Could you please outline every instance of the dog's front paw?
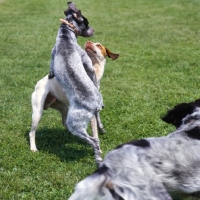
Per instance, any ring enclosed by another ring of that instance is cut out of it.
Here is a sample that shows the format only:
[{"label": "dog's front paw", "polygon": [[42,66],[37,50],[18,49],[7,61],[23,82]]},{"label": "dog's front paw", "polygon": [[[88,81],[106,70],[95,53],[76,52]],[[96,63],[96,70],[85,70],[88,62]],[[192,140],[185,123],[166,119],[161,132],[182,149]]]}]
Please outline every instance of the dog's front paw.
[{"label": "dog's front paw", "polygon": [[50,79],[51,79],[55,76],[53,72],[51,71],[50,70],[48,77]]}]

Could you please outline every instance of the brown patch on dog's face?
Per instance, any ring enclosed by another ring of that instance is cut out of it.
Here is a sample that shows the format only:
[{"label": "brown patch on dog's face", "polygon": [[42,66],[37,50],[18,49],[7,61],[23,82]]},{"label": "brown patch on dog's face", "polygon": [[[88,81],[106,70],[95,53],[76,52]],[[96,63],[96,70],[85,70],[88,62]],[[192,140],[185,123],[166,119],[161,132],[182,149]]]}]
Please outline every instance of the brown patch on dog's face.
[{"label": "brown patch on dog's face", "polygon": [[119,56],[119,54],[115,54],[113,53],[104,46],[102,44],[98,43],[94,43],[90,41],[88,41],[85,45],[85,50],[87,53],[91,58],[92,60],[92,57],[97,57],[102,60],[103,59],[107,58],[105,57],[107,56],[113,60],[117,59]]},{"label": "brown patch on dog's face", "polygon": [[100,50],[102,55],[105,57],[107,56],[107,52],[105,47],[99,43],[95,43],[95,46]]}]

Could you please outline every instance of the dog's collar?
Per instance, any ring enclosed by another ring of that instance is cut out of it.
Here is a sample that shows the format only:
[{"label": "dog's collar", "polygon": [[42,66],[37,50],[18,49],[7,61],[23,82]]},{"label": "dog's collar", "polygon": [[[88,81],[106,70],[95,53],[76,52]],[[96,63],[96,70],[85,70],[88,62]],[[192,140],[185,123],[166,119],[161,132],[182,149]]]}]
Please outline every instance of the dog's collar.
[{"label": "dog's collar", "polygon": [[75,33],[76,37],[79,35],[79,32],[73,24],[64,19],[60,19],[61,22],[67,25],[72,29],[69,30],[71,30]]}]

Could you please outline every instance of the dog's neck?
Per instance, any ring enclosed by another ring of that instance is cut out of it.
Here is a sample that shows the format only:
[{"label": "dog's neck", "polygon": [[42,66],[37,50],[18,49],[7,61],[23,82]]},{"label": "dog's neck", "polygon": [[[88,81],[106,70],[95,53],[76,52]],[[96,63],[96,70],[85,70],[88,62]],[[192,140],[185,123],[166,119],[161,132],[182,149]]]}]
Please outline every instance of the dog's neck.
[{"label": "dog's neck", "polygon": [[90,56],[91,60],[92,60],[92,64],[95,65],[100,65],[104,67],[106,63],[106,58],[102,55],[103,56],[98,56],[97,53],[94,57],[94,55]]},{"label": "dog's neck", "polygon": [[75,33],[76,37],[79,35],[79,32],[74,25],[65,19],[60,19],[60,21],[63,22],[61,23],[66,25],[70,28],[68,29]]},{"label": "dog's neck", "polygon": [[94,68],[97,79],[97,81],[101,81],[100,80],[102,77],[104,72],[104,68],[106,63],[106,59],[105,57],[96,55],[97,56],[94,56],[90,57]]},{"label": "dog's neck", "polygon": [[58,38],[63,38],[65,40],[73,42],[77,42],[77,38],[75,34],[71,28],[67,25],[65,24],[61,24],[57,37]]},{"label": "dog's neck", "polygon": [[104,68],[106,61],[107,60],[102,61],[96,60],[96,62],[92,61],[95,72],[97,78],[97,82],[98,80],[99,82],[102,77],[104,72]]}]

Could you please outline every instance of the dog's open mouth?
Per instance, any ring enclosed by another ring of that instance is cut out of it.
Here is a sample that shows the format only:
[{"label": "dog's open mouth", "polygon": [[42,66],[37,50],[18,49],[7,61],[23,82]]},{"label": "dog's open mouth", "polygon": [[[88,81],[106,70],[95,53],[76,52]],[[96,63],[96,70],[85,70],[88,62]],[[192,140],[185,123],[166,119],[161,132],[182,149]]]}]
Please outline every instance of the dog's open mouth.
[{"label": "dog's open mouth", "polygon": [[92,52],[96,54],[97,52],[90,47],[86,47],[85,51],[88,52]]}]

